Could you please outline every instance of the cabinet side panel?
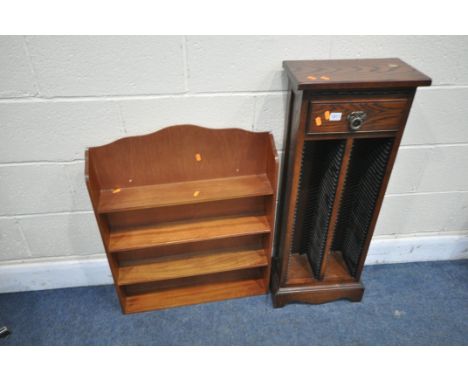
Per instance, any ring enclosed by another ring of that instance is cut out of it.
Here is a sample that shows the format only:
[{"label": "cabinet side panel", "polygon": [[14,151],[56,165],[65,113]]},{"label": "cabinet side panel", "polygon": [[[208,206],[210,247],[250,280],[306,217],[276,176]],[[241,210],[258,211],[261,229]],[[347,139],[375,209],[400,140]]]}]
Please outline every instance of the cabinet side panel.
[{"label": "cabinet side panel", "polygon": [[282,189],[282,208],[281,226],[279,226],[278,261],[277,263],[279,275],[278,285],[285,285],[287,281],[287,273],[289,257],[291,253],[296,209],[296,197],[298,190],[298,182],[301,165],[302,151],[304,142],[305,126],[308,111],[307,102],[303,97],[302,91],[294,94],[294,104],[292,108],[292,116],[290,129],[287,140],[289,145],[286,147],[287,165],[283,171],[283,175],[284,183]]}]

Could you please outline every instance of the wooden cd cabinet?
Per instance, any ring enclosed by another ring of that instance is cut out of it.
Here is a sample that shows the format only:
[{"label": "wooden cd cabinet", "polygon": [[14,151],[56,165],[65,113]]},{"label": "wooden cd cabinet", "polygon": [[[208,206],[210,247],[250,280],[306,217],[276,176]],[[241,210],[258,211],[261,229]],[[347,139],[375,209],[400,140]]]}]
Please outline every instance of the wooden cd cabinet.
[{"label": "wooden cd cabinet", "polygon": [[278,225],[275,256],[273,262],[272,289],[274,306],[279,308],[289,302],[321,303],[345,298],[354,301],[360,301],[364,290],[360,276],[415,92],[417,87],[430,85],[431,79],[399,59],[368,59],[360,60],[284,61],[284,67],[289,79],[289,113],[286,124],[283,170],[278,210]]},{"label": "wooden cd cabinet", "polygon": [[145,136],[128,137],[103,146],[90,148],[86,153],[86,182],[121,306],[124,313],[131,313],[268,293],[270,270],[275,214],[277,174],[277,155],[272,135],[268,133],[257,133],[236,129],[208,129],[191,125],[170,127]]}]

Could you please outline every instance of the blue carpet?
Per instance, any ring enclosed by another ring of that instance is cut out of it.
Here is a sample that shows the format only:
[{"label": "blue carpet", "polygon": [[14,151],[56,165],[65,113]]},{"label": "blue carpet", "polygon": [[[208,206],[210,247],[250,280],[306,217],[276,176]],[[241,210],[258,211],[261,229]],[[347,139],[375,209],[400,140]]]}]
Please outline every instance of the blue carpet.
[{"label": "blue carpet", "polygon": [[112,286],[74,288],[0,295],[0,325],[7,325],[13,334],[0,340],[0,345],[468,345],[468,261],[464,261],[415,263],[405,264],[367,266],[362,277],[366,288],[362,303],[342,301],[320,305],[289,304],[280,309],[273,309],[269,295],[130,315],[122,315]]}]

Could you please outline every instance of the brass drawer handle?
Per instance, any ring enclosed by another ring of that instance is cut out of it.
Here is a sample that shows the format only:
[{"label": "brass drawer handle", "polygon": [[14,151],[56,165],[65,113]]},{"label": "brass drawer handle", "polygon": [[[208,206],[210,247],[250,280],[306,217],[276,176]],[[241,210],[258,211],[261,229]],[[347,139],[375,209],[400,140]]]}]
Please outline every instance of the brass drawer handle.
[{"label": "brass drawer handle", "polygon": [[347,118],[349,122],[349,126],[350,130],[355,131],[359,130],[362,126],[364,122],[367,118],[367,113],[363,111],[356,111],[350,113]]}]

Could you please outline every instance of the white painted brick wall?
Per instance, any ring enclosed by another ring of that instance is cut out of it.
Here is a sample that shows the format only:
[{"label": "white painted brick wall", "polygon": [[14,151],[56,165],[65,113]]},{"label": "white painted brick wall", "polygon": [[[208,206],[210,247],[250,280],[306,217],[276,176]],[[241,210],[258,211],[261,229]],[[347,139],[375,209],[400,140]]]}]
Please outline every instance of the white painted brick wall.
[{"label": "white painted brick wall", "polygon": [[185,91],[185,85],[183,43],[182,37],[155,37],[121,36],[117,37],[107,36],[39,36],[41,37],[26,37],[27,46],[41,95],[46,97],[63,96],[92,96],[181,93]]},{"label": "white painted brick wall", "polygon": [[104,249],[99,234],[98,227],[92,212],[85,213],[76,213],[28,216],[18,218],[20,227],[26,238],[30,249],[31,257],[39,258],[42,257],[60,257],[68,254],[73,255],[88,255],[100,253],[104,253]]},{"label": "white painted brick wall", "polygon": [[[468,105],[468,86],[457,87],[451,86],[444,87],[433,86],[426,88],[419,88],[415,97],[409,117],[402,142],[402,145],[438,144],[459,143],[466,143],[468,138],[467,128],[468,124],[466,116],[466,112]],[[464,62],[468,62],[467,58]]]},{"label": "white painted brick wall", "polygon": [[0,42],[0,262],[25,261],[32,259],[89,256],[104,253],[92,212],[83,177],[83,154],[86,147],[107,143],[125,135],[144,134],[172,124],[192,123],[214,128],[237,127],[257,131],[273,131],[278,150],[282,153],[287,81],[282,69],[282,60],[363,57],[400,57],[432,77],[435,86],[418,90],[376,231],[379,237],[412,236],[435,234],[468,234],[468,126],[466,115],[468,98],[468,38],[453,36],[330,36],[275,36],[242,37],[153,36],[141,37],[43,36],[37,37],[3,36]]},{"label": "white painted brick wall", "polygon": [[255,100],[252,95],[228,95],[205,96],[193,95],[195,96],[170,97],[147,99],[118,100],[125,125],[125,130],[131,135],[148,133],[167,126],[189,123],[209,127],[236,127],[251,130],[253,124]]},{"label": "white painted brick wall", "polygon": [[274,134],[276,147],[278,151],[284,150],[284,146],[283,138],[285,127],[285,117],[287,105],[287,92],[282,92],[284,93],[269,95],[257,95],[255,102],[255,117],[253,127],[254,131],[270,131]]},{"label": "white painted brick wall", "polygon": [[42,100],[21,100],[17,102],[0,103],[0,163],[46,161],[66,161],[84,158],[84,148],[89,146],[100,145],[123,136],[123,125],[117,102],[101,100],[93,101],[71,100],[54,100],[48,101]]},{"label": "white painted brick wall", "polygon": [[393,235],[427,233],[442,233],[467,231],[468,217],[468,192],[448,192],[446,193],[438,193],[394,195],[388,195],[385,199],[376,229],[375,235]]},{"label": "white painted brick wall", "polygon": [[288,59],[296,59],[300,57],[313,57],[317,59],[324,59],[329,56],[330,38],[325,36],[284,36],[280,37],[266,36],[257,37],[245,36],[238,37],[232,36],[222,36],[216,37],[207,36],[203,37],[187,37],[188,74],[188,86],[190,91],[197,92],[265,91],[283,90],[287,88],[287,82],[282,70],[282,61]]},{"label": "white painted brick wall", "polygon": [[0,221],[0,239],[1,257],[2,261],[13,260],[18,260],[27,259],[29,256],[29,252],[22,233],[16,219],[4,219]]},{"label": "white painted brick wall", "polygon": [[391,180],[387,193],[394,194],[412,192],[435,192],[468,190],[468,145],[460,146],[461,145],[435,146],[402,146],[398,154]]},{"label": "white painted brick wall", "polygon": [[71,191],[63,164],[38,164],[7,166],[0,166],[0,197],[2,202],[0,205],[0,214],[11,216],[22,214],[30,214],[71,211],[73,206],[73,195]]},{"label": "white painted brick wall", "polygon": [[37,94],[36,88],[30,61],[27,56],[26,51],[25,42],[22,37],[7,37],[0,38],[0,98],[17,97],[32,96]]},{"label": "white painted brick wall", "polygon": [[331,40],[330,58],[367,58],[398,57],[429,75],[433,80],[433,85],[468,85],[468,50],[466,46],[467,41],[466,37],[450,36],[333,36]]}]

